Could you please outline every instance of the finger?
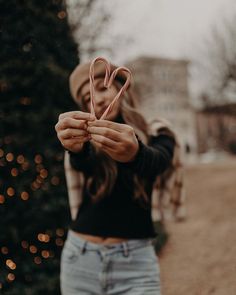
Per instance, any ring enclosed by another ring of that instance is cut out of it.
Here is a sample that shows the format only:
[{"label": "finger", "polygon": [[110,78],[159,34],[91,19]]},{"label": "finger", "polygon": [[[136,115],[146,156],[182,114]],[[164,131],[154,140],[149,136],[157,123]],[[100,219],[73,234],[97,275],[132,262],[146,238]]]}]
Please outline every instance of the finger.
[{"label": "finger", "polygon": [[57,131],[69,128],[86,129],[87,129],[87,121],[83,120],[79,120],[68,117],[64,117],[66,118],[60,120],[55,126],[55,128]]},{"label": "finger", "polygon": [[121,141],[122,137],[122,133],[119,132],[110,128],[104,127],[97,127],[93,126],[95,127],[88,127],[87,130],[90,134],[93,134],[102,135],[107,138],[114,140],[112,141],[117,141],[117,142]]},{"label": "finger", "polygon": [[67,117],[70,117],[75,119],[88,120],[88,121],[95,120],[95,116],[91,114],[86,112],[76,111],[69,111],[71,112],[66,112],[59,115],[59,120],[63,119]]},{"label": "finger", "polygon": [[114,153],[114,149],[111,148],[107,146],[103,146],[102,149],[102,150],[108,154],[109,155],[115,154]]},{"label": "finger", "polygon": [[95,120],[91,122],[88,122],[88,126],[91,127],[89,126],[98,127],[105,127],[113,129],[117,131],[121,132],[127,129],[127,128],[131,128],[131,127],[125,124],[117,123],[112,121],[106,120]]},{"label": "finger", "polygon": [[61,141],[61,143],[64,147],[69,148],[75,146],[77,144],[79,144],[87,142],[90,139],[87,137],[79,137],[81,138],[77,137],[79,138],[63,139],[65,140]]},{"label": "finger", "polygon": [[91,140],[97,141],[95,142],[101,147],[103,146],[112,148],[114,152],[117,145],[117,142],[114,141],[101,135],[93,134],[91,134]]},{"label": "finger", "polygon": [[59,136],[64,140],[65,139],[71,138],[74,137],[83,137],[87,136],[88,138],[88,132],[84,130],[79,129],[75,129],[69,128],[67,129],[66,129],[60,132]]},{"label": "finger", "polygon": [[103,151],[104,147],[101,143],[96,141],[92,139],[91,138],[90,142],[92,145],[102,151]]}]

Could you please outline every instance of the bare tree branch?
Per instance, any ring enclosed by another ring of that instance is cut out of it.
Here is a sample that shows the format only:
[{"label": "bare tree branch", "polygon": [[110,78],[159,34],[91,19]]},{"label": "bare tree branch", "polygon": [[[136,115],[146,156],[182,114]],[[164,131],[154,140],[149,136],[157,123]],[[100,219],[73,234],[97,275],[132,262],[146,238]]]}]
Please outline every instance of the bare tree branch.
[{"label": "bare tree branch", "polygon": [[[228,96],[230,91],[235,93],[235,99],[236,97],[236,45],[236,15],[231,19],[223,20],[221,26],[215,27],[213,28],[208,40],[205,42],[206,46],[204,51],[205,59],[199,60],[196,66],[200,68],[200,73],[204,74],[209,81],[207,88],[203,90],[204,96],[204,100],[209,104],[211,100],[218,102],[220,101],[224,103],[230,100]],[[205,99],[207,95],[209,98]]]},{"label": "bare tree branch", "polygon": [[[91,0],[67,0],[67,5],[68,17],[74,39],[78,42],[80,56],[89,56],[99,49],[99,42],[100,38],[107,26],[110,20],[110,14],[106,8],[105,4],[101,1]],[[104,50],[109,50],[109,48],[101,48]]]}]

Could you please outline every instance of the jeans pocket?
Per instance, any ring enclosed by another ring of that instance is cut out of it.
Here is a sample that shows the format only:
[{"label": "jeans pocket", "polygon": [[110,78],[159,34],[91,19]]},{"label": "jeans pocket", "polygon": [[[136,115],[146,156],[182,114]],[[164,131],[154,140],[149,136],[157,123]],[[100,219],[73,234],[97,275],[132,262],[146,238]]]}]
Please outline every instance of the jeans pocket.
[{"label": "jeans pocket", "polygon": [[80,248],[77,247],[71,243],[67,241],[65,244],[63,249],[62,252],[61,260],[66,263],[75,263],[78,259],[80,255]]}]

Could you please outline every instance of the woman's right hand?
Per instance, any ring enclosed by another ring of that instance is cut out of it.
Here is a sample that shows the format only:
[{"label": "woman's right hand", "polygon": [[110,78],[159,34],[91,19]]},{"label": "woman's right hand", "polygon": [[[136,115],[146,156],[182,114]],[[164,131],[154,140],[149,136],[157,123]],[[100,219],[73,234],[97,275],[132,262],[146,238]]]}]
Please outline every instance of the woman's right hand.
[{"label": "woman's right hand", "polygon": [[59,115],[58,121],[55,127],[56,133],[57,131],[57,136],[63,147],[68,150],[75,153],[81,151],[83,144],[91,138],[87,130],[88,126],[86,122],[95,120],[95,118],[92,114],[84,112],[78,111],[72,111],[70,112],[66,112]]}]

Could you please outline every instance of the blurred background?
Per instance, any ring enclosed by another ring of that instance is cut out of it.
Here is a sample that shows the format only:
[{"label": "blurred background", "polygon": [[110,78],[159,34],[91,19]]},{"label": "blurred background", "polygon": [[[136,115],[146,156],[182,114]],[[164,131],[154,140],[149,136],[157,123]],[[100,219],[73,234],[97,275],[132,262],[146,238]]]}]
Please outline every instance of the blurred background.
[{"label": "blurred background", "polygon": [[149,122],[158,117],[164,117],[172,123],[181,141],[185,166],[186,216],[181,222],[165,221],[164,245],[158,253],[160,261],[163,295],[203,295],[207,294],[236,295],[236,177],[236,32],[236,4],[234,0],[184,0],[180,1],[162,0],[103,1],[99,0],[38,0],[0,0],[0,36],[1,40],[0,59],[0,294],[59,294],[59,275],[60,257],[70,217],[63,165],[64,152],[56,136],[54,128],[60,113],[77,109],[69,93],[68,76],[77,64],[101,55],[114,63],[127,66],[132,70],[135,88],[140,98],[140,110]]}]

